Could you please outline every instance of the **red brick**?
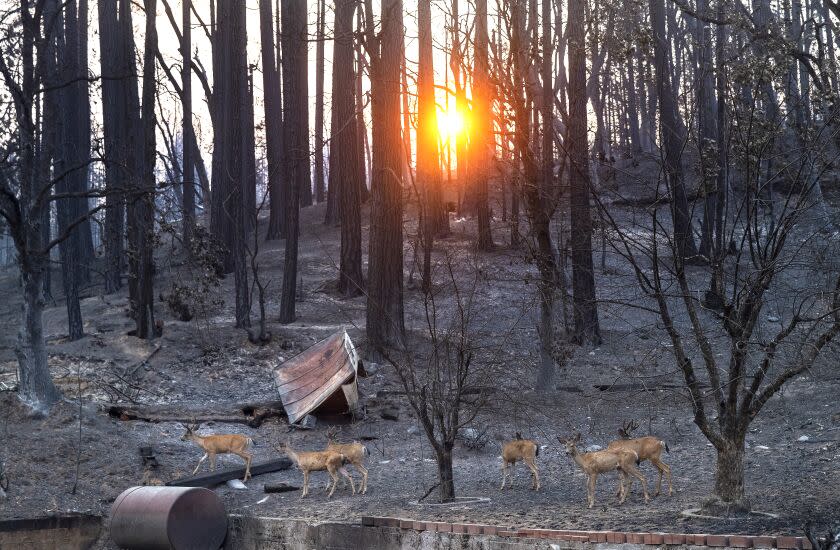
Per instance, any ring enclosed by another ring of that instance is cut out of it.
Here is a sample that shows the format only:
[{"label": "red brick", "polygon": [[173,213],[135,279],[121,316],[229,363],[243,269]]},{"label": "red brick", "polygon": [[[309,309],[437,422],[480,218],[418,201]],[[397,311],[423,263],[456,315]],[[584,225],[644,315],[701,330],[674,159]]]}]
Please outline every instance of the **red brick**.
[{"label": "red brick", "polygon": [[801,537],[802,545],[803,550],[812,550],[812,546],[810,541],[805,537]]},{"label": "red brick", "polygon": [[513,530],[501,530],[497,531],[496,536],[503,537],[516,537],[520,536],[520,535],[519,531]]},{"label": "red brick", "polygon": [[622,544],[626,542],[626,534],[622,532],[614,532],[616,533],[612,533],[614,538],[613,542],[615,543]]},{"label": "red brick", "polygon": [[644,544],[648,544],[659,545],[664,544],[664,535],[660,533],[644,533]]},{"label": "red brick", "polygon": [[596,543],[603,543],[607,542],[607,533],[603,531],[588,531],[589,542]]},{"label": "red brick", "polygon": [[728,545],[728,537],[725,535],[707,535],[706,540],[706,545],[714,547],[724,547]]},{"label": "red brick", "polygon": [[378,527],[393,527],[400,528],[400,521],[398,518],[380,517],[382,518],[374,518],[374,525]]},{"label": "red brick", "polygon": [[441,532],[452,532],[452,524],[444,522],[435,522],[436,531]]},{"label": "red brick", "polygon": [[706,542],[707,534],[690,534],[686,536],[687,545],[688,544],[700,546],[705,546]]},{"label": "red brick", "polygon": [[426,522],[417,521],[413,521],[413,529],[419,531],[423,531],[428,529]]},{"label": "red brick", "polygon": [[800,537],[780,536],[776,538],[776,544],[777,548],[782,549],[798,550],[802,548],[802,540]]},{"label": "red brick", "polygon": [[752,548],[752,541],[751,537],[747,536],[735,535],[729,535],[729,546],[737,548]]},{"label": "red brick", "polygon": [[627,542],[634,544],[645,544],[644,537],[645,533],[626,533]]},{"label": "red brick", "polygon": [[757,536],[751,537],[752,541],[753,547],[758,548],[774,548],[776,541],[776,537],[768,536]]},{"label": "red brick", "polygon": [[491,526],[485,525],[481,527],[483,535],[488,535],[495,536],[502,529],[496,526]]},{"label": "red brick", "polygon": [[467,525],[458,523],[455,523],[451,524],[451,532],[455,534],[463,534],[467,533]]},{"label": "red brick", "polygon": [[361,524],[364,526],[374,526],[374,518],[370,516],[362,516],[361,520]]},{"label": "red brick", "polygon": [[664,536],[664,543],[670,545],[682,545],[686,543],[686,536],[682,534],[678,534],[666,533]]},{"label": "red brick", "polygon": [[414,520],[410,519],[407,519],[401,518],[397,521],[399,521],[398,527],[402,529],[413,529],[414,524]]},{"label": "red brick", "polygon": [[471,524],[466,524],[466,530],[467,534],[474,535],[476,535],[481,534],[482,530],[482,526],[481,525]]}]

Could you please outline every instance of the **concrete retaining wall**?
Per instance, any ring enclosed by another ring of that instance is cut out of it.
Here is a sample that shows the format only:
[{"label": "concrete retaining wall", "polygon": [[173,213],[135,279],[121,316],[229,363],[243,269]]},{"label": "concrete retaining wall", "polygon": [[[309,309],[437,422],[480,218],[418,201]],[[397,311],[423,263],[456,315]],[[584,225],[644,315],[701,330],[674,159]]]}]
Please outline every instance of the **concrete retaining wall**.
[{"label": "concrete retaining wall", "polygon": [[[651,550],[652,545],[628,543],[597,543],[578,541],[546,540],[523,536],[458,533],[341,523],[321,523],[315,524],[300,520],[237,516],[229,516],[229,530],[225,548],[229,550],[253,550],[272,549],[295,550],[531,550]],[[667,545],[668,550],[708,550],[708,546],[680,545]],[[715,550],[728,550],[729,546],[720,546]]]}]

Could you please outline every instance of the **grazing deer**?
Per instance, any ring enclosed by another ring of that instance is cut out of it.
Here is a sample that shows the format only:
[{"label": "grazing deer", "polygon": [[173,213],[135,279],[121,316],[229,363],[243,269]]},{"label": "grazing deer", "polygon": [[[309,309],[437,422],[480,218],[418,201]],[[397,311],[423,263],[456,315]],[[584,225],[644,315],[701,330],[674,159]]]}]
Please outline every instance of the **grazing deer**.
[{"label": "grazing deer", "polygon": [[245,460],[246,469],[243,483],[251,477],[250,470],[252,455],[246,451],[253,442],[251,438],[241,434],[225,434],[202,436],[195,433],[199,426],[198,424],[187,424],[185,434],[181,437],[181,441],[191,441],[205,451],[194,470],[193,475],[199,470],[201,463],[209,457],[211,471],[215,470],[216,454],[236,454]]},{"label": "grazing deer", "polygon": [[594,507],[596,481],[599,474],[617,470],[621,473],[619,492],[619,505],[624,502],[628,492],[625,488],[625,479],[629,475],[639,479],[642,483],[645,502],[650,500],[647,491],[646,480],[636,466],[638,462],[638,456],[634,451],[622,449],[606,450],[584,453],[580,453],[576,447],[580,440],[580,434],[576,433],[575,438],[563,439],[558,436],[558,440],[565,445],[567,453],[588,476],[587,490],[588,508]]},{"label": "grazing deer", "polygon": [[[500,489],[503,490],[508,477],[512,480],[509,486],[513,486],[513,475],[515,471],[515,465],[517,461],[523,461],[531,471],[532,481],[532,490],[539,490],[540,486],[538,470],[534,459],[539,455],[539,446],[535,441],[528,439],[523,439],[520,433],[516,431],[515,439],[504,444],[502,450],[502,465],[503,481]],[[510,464],[510,473],[507,469]]]},{"label": "grazing deer", "polygon": [[[621,439],[610,442],[607,448],[608,450],[619,449],[633,450],[638,456],[640,462],[648,460],[657,468],[659,475],[654,496],[659,496],[661,488],[663,473],[667,476],[668,486],[668,496],[672,496],[672,480],[670,467],[661,460],[661,454],[663,450],[670,452],[666,442],[655,437],[649,436],[637,438],[631,438],[631,432],[639,427],[636,421],[624,422],[618,433]],[[631,478],[628,492],[634,482]]]},{"label": "grazing deer", "polygon": [[337,442],[337,436],[338,432],[335,428],[330,428],[327,433],[328,442],[325,450],[329,451],[333,451],[343,455],[348,463],[353,465],[356,470],[361,473],[362,479],[359,490],[359,494],[365,494],[367,487],[368,471],[364,465],[366,457],[369,456],[369,452],[365,446],[357,441],[342,444]]},{"label": "grazing deer", "polygon": [[287,442],[281,447],[277,447],[278,451],[286,454],[304,474],[304,484],[300,498],[306,497],[308,490],[310,473],[314,471],[327,471],[331,478],[332,485],[327,498],[331,498],[335,490],[338,480],[338,471],[350,481],[352,494],[356,494],[355,485],[353,479],[343,466],[347,463],[346,457],[340,453],[331,450],[321,451],[295,451]]}]

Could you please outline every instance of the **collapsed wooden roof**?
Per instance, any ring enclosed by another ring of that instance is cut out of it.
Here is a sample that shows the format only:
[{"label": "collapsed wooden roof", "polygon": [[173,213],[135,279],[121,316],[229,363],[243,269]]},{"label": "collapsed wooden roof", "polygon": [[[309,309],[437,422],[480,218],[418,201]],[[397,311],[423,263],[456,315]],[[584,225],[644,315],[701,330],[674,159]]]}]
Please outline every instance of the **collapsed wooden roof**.
[{"label": "collapsed wooden roof", "polygon": [[317,409],[321,412],[345,412],[355,408],[358,401],[357,383],[358,359],[355,349],[346,332],[341,330],[281,364],[274,372],[275,381],[290,424],[295,423]]}]

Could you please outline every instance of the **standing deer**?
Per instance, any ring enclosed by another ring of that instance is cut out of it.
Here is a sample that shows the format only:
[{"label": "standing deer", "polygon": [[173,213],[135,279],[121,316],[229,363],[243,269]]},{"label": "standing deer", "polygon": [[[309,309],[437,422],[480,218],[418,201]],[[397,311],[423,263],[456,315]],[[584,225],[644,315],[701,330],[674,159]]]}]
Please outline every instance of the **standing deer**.
[{"label": "standing deer", "polygon": [[[631,433],[639,427],[636,421],[624,422],[618,433],[621,439],[610,442],[607,448],[608,450],[621,449],[632,450],[639,456],[639,462],[648,460],[657,468],[659,475],[654,496],[659,496],[661,488],[663,473],[667,476],[668,486],[668,496],[672,496],[672,479],[670,467],[661,460],[661,454],[663,450],[670,452],[666,442],[652,436],[648,436],[637,438],[631,438]],[[629,491],[634,481],[630,479]]]},{"label": "standing deer", "polygon": [[[532,490],[539,490],[540,486],[538,470],[534,459],[539,455],[539,446],[535,441],[528,439],[523,439],[520,433],[516,431],[515,439],[504,444],[502,450],[502,465],[503,481],[500,489],[503,490],[509,476],[511,480],[510,485],[512,487],[516,461],[522,460],[531,471],[532,481]],[[510,466],[510,474],[508,471],[508,466]]]},{"label": "standing deer", "polygon": [[191,441],[205,451],[194,470],[193,475],[199,470],[201,463],[209,457],[211,471],[215,470],[216,454],[236,454],[245,460],[246,469],[243,482],[247,481],[251,477],[250,470],[252,455],[246,451],[253,442],[251,438],[241,434],[225,434],[202,436],[195,433],[199,426],[198,424],[187,424],[185,434],[181,437],[181,441]]},{"label": "standing deer", "polygon": [[308,495],[309,478],[312,471],[327,471],[331,478],[332,483],[328,498],[332,496],[337,485],[339,472],[350,481],[352,494],[356,494],[355,485],[353,479],[343,466],[347,463],[346,457],[340,453],[331,450],[323,451],[295,451],[287,442],[281,447],[277,447],[278,451],[287,455],[303,473],[304,483],[300,499]]},{"label": "standing deer", "polygon": [[625,501],[628,491],[625,487],[625,480],[628,475],[637,478],[642,482],[645,502],[650,500],[647,490],[646,480],[636,466],[638,462],[638,456],[634,451],[622,449],[606,450],[584,453],[580,453],[577,448],[577,444],[581,440],[579,432],[573,438],[563,439],[558,436],[558,440],[565,445],[567,453],[588,476],[587,490],[588,508],[594,507],[596,482],[599,474],[618,470],[621,475],[619,491],[619,505]]},{"label": "standing deer", "polygon": [[337,430],[330,428],[327,433],[328,442],[325,450],[337,452],[343,455],[348,463],[353,465],[356,470],[361,473],[362,479],[359,490],[359,494],[365,494],[367,489],[368,471],[364,465],[365,460],[369,453],[366,447],[358,441],[354,441],[351,443],[338,443],[337,438]]}]

